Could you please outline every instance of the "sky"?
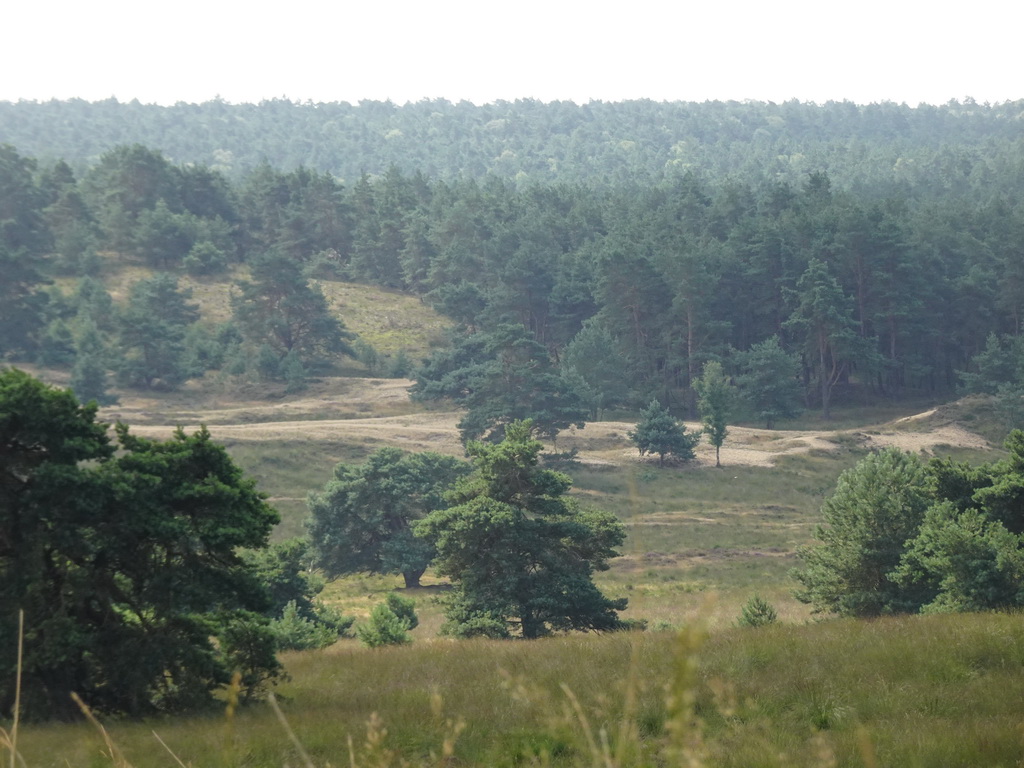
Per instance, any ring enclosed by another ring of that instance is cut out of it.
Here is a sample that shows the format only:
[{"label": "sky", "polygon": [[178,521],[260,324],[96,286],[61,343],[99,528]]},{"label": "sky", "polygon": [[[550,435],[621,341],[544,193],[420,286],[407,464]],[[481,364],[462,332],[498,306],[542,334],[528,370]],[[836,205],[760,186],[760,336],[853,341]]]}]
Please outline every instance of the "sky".
[{"label": "sky", "polygon": [[5,8],[0,50],[0,101],[67,99],[138,101],[166,105],[219,98],[235,104],[277,98],[315,102],[389,99],[397,104],[434,98],[481,103],[522,98],[575,101],[640,99],[698,101],[713,100],[894,102],[942,104],[954,99],[993,103],[1024,98],[1018,30],[1023,13],[1007,0],[978,0],[968,5],[914,0],[760,0],[701,0],[697,2],[634,0],[522,0],[503,4],[477,0],[359,0],[313,1],[157,0],[17,0]]}]

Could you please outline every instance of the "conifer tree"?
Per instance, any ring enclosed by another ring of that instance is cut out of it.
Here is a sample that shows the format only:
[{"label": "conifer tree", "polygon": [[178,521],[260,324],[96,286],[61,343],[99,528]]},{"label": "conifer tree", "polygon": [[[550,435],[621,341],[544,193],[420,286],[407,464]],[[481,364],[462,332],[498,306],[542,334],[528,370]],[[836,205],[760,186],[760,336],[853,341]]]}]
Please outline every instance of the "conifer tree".
[{"label": "conifer tree", "polygon": [[634,430],[627,433],[628,438],[636,445],[641,456],[651,453],[659,455],[659,465],[664,466],[665,455],[672,455],[685,461],[695,458],[695,448],[700,438],[699,434],[687,434],[685,425],[670,414],[667,408],[663,408],[656,400],[652,400],[648,407],[641,412],[641,418]]}]

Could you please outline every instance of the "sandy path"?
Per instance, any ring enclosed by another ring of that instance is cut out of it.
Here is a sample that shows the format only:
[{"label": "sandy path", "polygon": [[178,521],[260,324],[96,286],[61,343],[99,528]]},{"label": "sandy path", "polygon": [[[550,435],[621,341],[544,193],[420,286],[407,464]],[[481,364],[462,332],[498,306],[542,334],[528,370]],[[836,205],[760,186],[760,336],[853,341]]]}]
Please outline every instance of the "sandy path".
[{"label": "sandy path", "polygon": [[[456,425],[461,415],[457,412],[426,412],[397,416],[335,419],[257,421],[241,424],[214,424],[210,429],[215,438],[225,441],[308,441],[371,442],[413,450],[431,450],[454,455],[463,455]],[[909,431],[931,415],[930,411],[874,429],[838,431],[794,430],[769,430],[730,426],[729,435],[721,451],[723,465],[771,466],[779,456],[837,449],[836,438],[852,439],[864,448],[879,448],[892,445],[908,451],[932,454],[941,446],[985,449],[990,447],[984,439],[950,423],[922,428],[927,431]],[[566,430],[558,437],[558,451],[578,448],[580,461],[591,464],[625,464],[641,460],[625,435],[635,426],[628,422],[592,422],[584,428]],[[175,427],[166,425],[140,425],[131,427],[134,434],[156,438],[167,438]],[[697,466],[714,465],[714,448],[703,441],[697,448]],[[274,412],[272,407],[265,407],[259,415],[267,416]],[[197,422],[184,425],[187,431],[197,429]],[[688,430],[698,430],[699,424],[687,423]],[[256,416],[252,409],[246,409],[248,419]],[[289,404],[288,413],[293,413],[298,404]]]}]

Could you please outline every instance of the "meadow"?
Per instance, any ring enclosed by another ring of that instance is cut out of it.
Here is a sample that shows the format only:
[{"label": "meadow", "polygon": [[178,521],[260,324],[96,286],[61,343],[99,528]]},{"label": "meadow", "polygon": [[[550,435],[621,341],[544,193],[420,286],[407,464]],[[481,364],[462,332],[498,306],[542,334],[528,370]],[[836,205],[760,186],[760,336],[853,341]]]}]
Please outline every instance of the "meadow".
[{"label": "meadow", "polygon": [[[34,768],[65,766],[399,766],[697,766],[1011,766],[1024,759],[1019,706],[1024,688],[1024,627],[1018,615],[968,615],[894,618],[869,622],[821,620],[791,596],[797,547],[811,540],[820,505],[842,472],[875,447],[892,444],[922,453],[982,462],[996,457],[993,427],[982,403],[936,406],[924,399],[839,410],[828,425],[809,417],[771,432],[746,423],[733,428],[716,469],[710,446],[701,446],[696,462],[663,467],[639,457],[627,441],[628,414],[615,414],[559,436],[557,451],[578,450],[576,461],[566,467],[581,502],[617,513],[628,529],[623,553],[596,580],[610,596],[630,599],[624,618],[646,621],[647,631],[555,637],[539,641],[455,641],[436,636],[443,616],[436,599],[447,586],[428,574],[421,589],[399,590],[415,599],[420,621],[410,646],[370,650],[345,639],[329,649],[283,655],[289,678],[275,689],[282,717],[268,703],[226,712],[229,703],[207,714],[150,721],[105,720],[109,742],[92,723],[22,725],[19,732],[19,764]],[[354,364],[348,375],[314,380],[306,391],[289,397],[271,386],[212,378],[189,383],[181,392],[140,395],[126,391],[100,418],[126,421],[137,434],[166,438],[175,426],[206,424],[282,513],[276,540],[303,534],[306,494],[328,481],[337,462],[359,462],[382,445],[462,455],[455,425],[460,415],[410,403],[406,380],[370,378]],[[370,308],[350,315],[351,329],[421,351],[435,341],[439,326],[416,303],[381,313],[389,298],[338,286],[329,295]],[[360,619],[401,583],[400,578],[363,574],[329,583],[324,601]],[[741,608],[755,593],[774,604],[781,622],[761,628],[735,626]]]},{"label": "meadow", "polygon": [[848,620],[702,631],[698,621],[685,630],[557,637],[535,642],[435,641],[373,651],[347,646],[284,657],[293,679],[277,688],[282,719],[266,703],[235,712],[140,722],[106,722],[108,741],[90,722],[23,727],[18,748],[27,766],[257,766],[516,766],[520,765],[611,766],[1014,766],[1024,757],[1019,703],[1024,692],[1024,629],[1019,616],[987,614],[898,618],[864,622]]}]

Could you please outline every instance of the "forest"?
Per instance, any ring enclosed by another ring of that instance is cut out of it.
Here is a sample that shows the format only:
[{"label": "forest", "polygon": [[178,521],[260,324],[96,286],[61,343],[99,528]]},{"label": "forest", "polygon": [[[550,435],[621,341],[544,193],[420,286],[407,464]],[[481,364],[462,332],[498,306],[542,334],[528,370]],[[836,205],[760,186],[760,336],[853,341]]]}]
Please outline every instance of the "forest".
[{"label": "forest", "polygon": [[[267,710],[235,707],[277,685],[317,763],[350,764],[617,765],[1009,764],[1019,758],[1020,632],[1012,615],[982,612],[1024,605],[1021,506],[1023,479],[1024,375],[1024,171],[1021,103],[944,105],[760,103],[379,102],[146,105],[74,101],[0,103],[0,558],[2,603],[27,602],[26,697],[18,704],[21,629],[12,610],[0,619],[0,715],[78,718],[71,690],[102,715],[121,715],[135,765],[155,762],[149,725],[130,718],[227,706],[227,725],[209,718],[162,720],[189,764],[277,765],[286,749]],[[908,452],[882,439],[961,420],[987,420],[981,446],[936,439]],[[29,765],[50,764],[62,739],[95,761],[87,736],[37,727]],[[388,315],[399,299],[419,334],[369,336],[352,296],[364,314]],[[724,596],[708,641],[699,615],[707,593]],[[730,463],[741,437],[765,462]],[[796,453],[787,447],[810,424],[820,435]],[[419,643],[432,631],[461,641]]]},{"label": "forest", "polygon": [[[694,382],[707,361],[719,361],[745,393],[751,419],[771,424],[807,407],[828,418],[832,404],[860,396],[898,398],[907,393],[1002,392],[1009,426],[1015,424],[1024,282],[1019,103],[929,106],[816,104],[500,103],[483,107],[443,102],[233,106],[218,102],[170,107],[73,101],[0,105],[0,182],[3,204],[1,349],[5,358],[76,367],[84,396],[102,398],[107,373],[132,386],[169,388],[211,369],[300,382],[342,355],[360,357],[374,368],[381,359],[331,315],[316,280],[347,280],[415,293],[455,323],[449,344],[424,361],[387,360],[394,375],[416,375],[415,398],[448,398],[467,406],[466,437],[487,433],[498,409],[504,418],[533,418],[551,434],[611,407],[641,408],[654,398],[680,415],[695,415]],[[230,322],[202,325],[173,277],[183,273],[239,280]],[[103,266],[111,256],[155,270],[114,313],[103,285]],[[59,275],[86,276],[72,296],[47,285]]]}]

